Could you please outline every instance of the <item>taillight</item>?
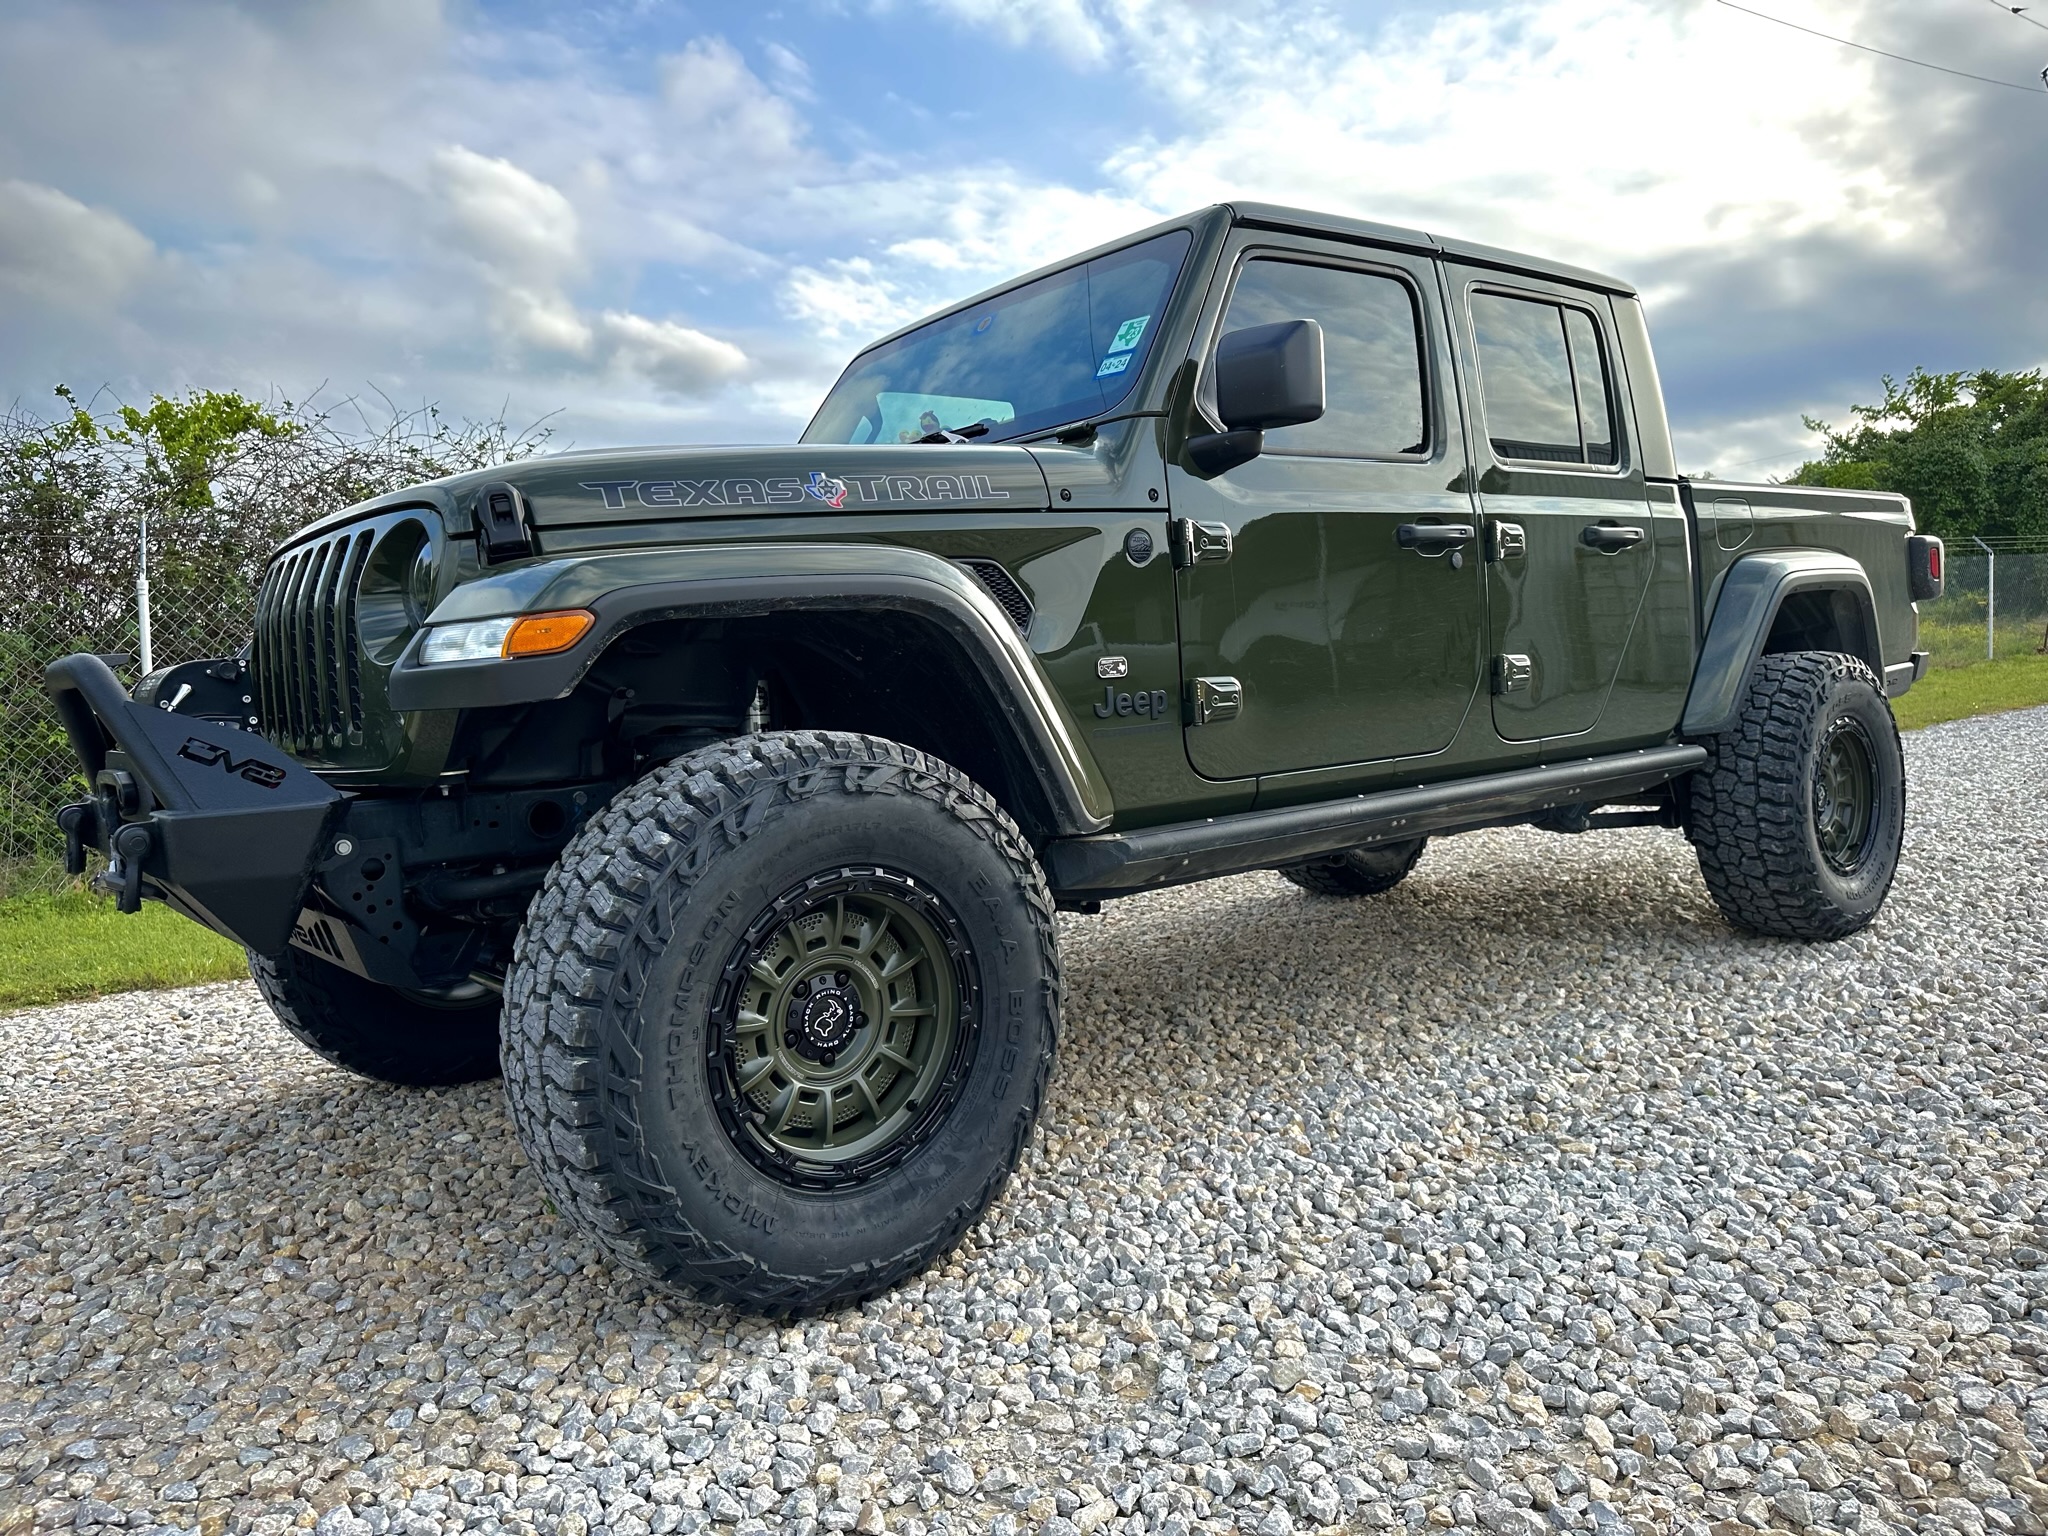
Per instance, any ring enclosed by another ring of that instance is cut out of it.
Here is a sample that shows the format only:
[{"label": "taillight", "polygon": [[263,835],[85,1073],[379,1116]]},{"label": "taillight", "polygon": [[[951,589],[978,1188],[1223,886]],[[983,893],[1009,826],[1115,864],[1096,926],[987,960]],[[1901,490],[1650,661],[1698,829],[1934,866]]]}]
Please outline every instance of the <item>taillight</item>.
[{"label": "taillight", "polygon": [[1915,602],[1932,600],[1940,596],[1943,584],[1943,545],[1941,540],[1932,536],[1912,535],[1906,541],[1910,597]]}]

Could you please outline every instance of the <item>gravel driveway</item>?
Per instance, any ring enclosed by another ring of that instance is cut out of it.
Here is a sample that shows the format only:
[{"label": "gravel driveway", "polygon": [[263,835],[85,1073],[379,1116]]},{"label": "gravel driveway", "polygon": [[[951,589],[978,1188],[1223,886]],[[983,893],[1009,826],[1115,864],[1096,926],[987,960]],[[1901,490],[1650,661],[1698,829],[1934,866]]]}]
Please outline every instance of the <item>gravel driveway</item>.
[{"label": "gravel driveway", "polygon": [[2043,1226],[2048,1116],[2048,710],[1939,727],[1908,742],[1914,804],[1904,875],[1876,929],[1832,948],[1740,938],[1715,916],[1679,835],[1484,833],[1433,847],[1408,885],[1376,901],[1317,900],[1263,874],[1122,903],[1062,928],[1072,990],[1062,1062],[1038,1141],[995,1213],[941,1271],[861,1310],[789,1327],[648,1296],[548,1215],[490,1086],[428,1095],[379,1089],[329,1069],[282,1034],[243,984],[115,999],[0,1018],[0,1534],[52,1526],[402,1532],[1123,1532],[1414,1528],[2042,1532],[2048,1512],[2048,1233]]}]

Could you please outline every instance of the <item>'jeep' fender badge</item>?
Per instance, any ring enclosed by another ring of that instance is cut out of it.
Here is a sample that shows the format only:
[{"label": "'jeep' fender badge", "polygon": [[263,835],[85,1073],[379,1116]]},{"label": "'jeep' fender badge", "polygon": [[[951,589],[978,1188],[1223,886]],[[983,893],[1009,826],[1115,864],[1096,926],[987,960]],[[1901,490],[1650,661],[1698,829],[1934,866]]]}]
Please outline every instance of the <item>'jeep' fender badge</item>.
[{"label": "'jeep' fender badge", "polygon": [[1168,704],[1168,693],[1164,690],[1120,692],[1113,687],[1105,687],[1104,698],[1093,705],[1093,712],[1099,718],[1108,718],[1114,715],[1127,716],[1134,715],[1147,716],[1157,720],[1164,719]]}]

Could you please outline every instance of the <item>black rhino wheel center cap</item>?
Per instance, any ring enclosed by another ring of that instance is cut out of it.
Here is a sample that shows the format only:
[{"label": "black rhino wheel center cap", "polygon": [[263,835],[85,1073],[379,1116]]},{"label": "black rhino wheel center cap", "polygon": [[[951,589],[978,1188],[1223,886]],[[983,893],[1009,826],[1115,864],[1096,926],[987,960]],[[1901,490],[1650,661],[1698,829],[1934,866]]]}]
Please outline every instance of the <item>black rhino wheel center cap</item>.
[{"label": "black rhino wheel center cap", "polygon": [[821,976],[807,985],[799,983],[798,995],[793,998],[788,1011],[786,1044],[799,1055],[830,1066],[851,1041],[865,1019],[857,993],[843,974]]}]

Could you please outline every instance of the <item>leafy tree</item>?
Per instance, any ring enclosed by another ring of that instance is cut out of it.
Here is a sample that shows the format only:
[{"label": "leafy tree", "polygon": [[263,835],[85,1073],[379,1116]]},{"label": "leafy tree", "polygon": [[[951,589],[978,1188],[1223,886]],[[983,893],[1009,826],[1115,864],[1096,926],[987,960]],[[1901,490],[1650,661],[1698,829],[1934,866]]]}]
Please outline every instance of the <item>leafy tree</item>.
[{"label": "leafy tree", "polygon": [[1790,483],[1895,492],[1911,497],[1920,528],[1962,544],[1972,537],[2048,537],[2048,380],[2039,372],[1930,373],[1916,367],[1902,385],[1889,375],[1882,380],[1883,398],[1878,404],[1852,406],[1852,423],[1842,430],[1809,417],[1806,426],[1824,437],[1823,453],[1789,476]]}]

